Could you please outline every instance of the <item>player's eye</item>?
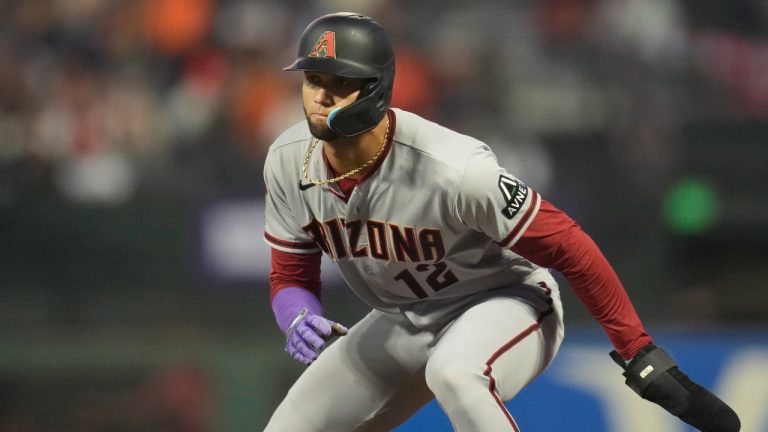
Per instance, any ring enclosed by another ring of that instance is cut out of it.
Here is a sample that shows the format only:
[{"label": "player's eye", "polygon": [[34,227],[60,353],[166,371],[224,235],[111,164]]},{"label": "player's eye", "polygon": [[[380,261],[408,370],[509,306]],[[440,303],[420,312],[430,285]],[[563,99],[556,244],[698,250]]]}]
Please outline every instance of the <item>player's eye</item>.
[{"label": "player's eye", "polygon": [[311,74],[307,74],[305,78],[306,78],[307,82],[314,85],[318,85],[321,81],[319,76]]}]

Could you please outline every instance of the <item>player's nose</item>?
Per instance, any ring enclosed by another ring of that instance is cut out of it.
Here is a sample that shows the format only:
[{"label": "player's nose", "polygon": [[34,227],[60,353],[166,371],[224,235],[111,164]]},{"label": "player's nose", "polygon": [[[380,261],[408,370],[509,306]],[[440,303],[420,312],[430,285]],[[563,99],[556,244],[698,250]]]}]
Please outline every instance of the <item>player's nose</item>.
[{"label": "player's nose", "polygon": [[333,103],[333,98],[329,91],[321,87],[319,87],[315,92],[313,100],[316,103],[322,105],[329,105]]}]

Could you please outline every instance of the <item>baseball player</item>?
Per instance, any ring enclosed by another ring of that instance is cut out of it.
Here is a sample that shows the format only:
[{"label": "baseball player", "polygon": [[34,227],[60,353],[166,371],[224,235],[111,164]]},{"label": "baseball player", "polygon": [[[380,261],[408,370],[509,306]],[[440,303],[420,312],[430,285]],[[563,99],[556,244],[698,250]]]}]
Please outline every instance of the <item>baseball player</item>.
[{"label": "baseball player", "polygon": [[[741,429],[737,415],[713,394],[691,381],[646,332],[616,274],[594,243],[574,221],[501,166],[486,144],[390,106],[395,67],[393,52],[384,30],[372,19],[361,14],[343,13],[321,16],[306,27],[300,42],[298,59],[285,70],[303,72],[302,94],[306,120],[288,129],[271,145],[263,170],[267,187],[265,239],[272,249],[271,304],[278,326],[287,335],[285,349],[294,359],[309,365],[277,408],[266,431],[390,431],[435,397],[457,431],[519,431],[504,404],[550,365],[563,339],[563,313],[558,288],[549,268],[561,272],[616,348],[612,355],[624,371],[629,387],[702,431],[731,432]],[[320,264],[322,253],[335,262],[348,285],[373,310],[349,330],[322,314]],[[342,336],[330,345],[328,338]]]}]

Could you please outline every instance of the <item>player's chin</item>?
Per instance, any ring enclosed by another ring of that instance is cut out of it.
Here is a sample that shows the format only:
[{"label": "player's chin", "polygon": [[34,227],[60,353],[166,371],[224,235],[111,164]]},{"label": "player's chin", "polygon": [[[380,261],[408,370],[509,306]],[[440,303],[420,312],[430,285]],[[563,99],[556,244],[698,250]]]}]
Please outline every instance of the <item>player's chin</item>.
[{"label": "player's chin", "polygon": [[308,124],[311,135],[320,140],[327,141],[331,141],[336,139],[340,136],[336,132],[332,131],[324,122],[320,124],[314,122],[310,119],[308,119]]}]

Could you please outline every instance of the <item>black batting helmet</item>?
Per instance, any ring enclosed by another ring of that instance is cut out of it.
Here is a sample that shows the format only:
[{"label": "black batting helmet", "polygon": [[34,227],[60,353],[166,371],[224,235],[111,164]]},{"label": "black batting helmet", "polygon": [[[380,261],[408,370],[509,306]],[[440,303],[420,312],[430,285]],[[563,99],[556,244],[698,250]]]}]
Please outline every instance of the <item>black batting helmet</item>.
[{"label": "black batting helmet", "polygon": [[370,79],[364,86],[357,100],[348,106],[333,111],[328,117],[328,125],[331,130],[344,136],[353,136],[371,129],[377,125],[385,115],[391,101],[394,78],[394,54],[390,43],[382,27],[370,17],[361,14],[344,12],[326,15],[318,18],[308,25],[302,36],[299,47],[298,58],[283,70],[290,70],[322,72],[344,77]]}]

